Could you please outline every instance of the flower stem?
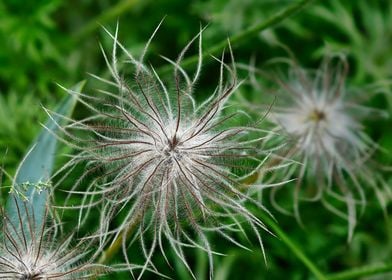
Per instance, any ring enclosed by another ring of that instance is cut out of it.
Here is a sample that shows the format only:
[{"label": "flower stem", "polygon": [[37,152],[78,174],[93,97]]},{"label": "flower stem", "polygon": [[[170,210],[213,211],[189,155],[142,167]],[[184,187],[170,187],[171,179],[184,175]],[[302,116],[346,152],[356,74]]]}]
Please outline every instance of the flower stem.
[{"label": "flower stem", "polygon": [[331,280],[343,280],[354,279],[358,279],[361,277],[373,275],[388,272],[392,272],[392,262],[388,262],[390,263],[386,263],[377,265],[370,265],[344,271],[329,275],[328,279]]},{"label": "flower stem", "polygon": [[102,254],[99,260],[98,261],[99,264],[108,264],[113,258],[121,248],[123,243],[124,237],[126,238],[125,242],[130,237],[139,223],[142,218],[140,214],[134,221],[130,223],[128,227],[119,234],[117,238],[111,244]]},{"label": "flower stem", "polygon": [[91,33],[100,27],[100,25],[113,19],[116,18],[130,9],[136,5],[139,1],[140,0],[125,0],[118,3],[109,9],[92,20],[75,34],[75,38],[76,40],[83,39],[87,34]]},{"label": "flower stem", "polygon": [[296,243],[292,240],[290,238],[279,226],[270,216],[264,213],[260,213],[263,222],[271,229],[272,229],[275,234],[293,253],[313,274],[318,280],[326,280],[328,279],[304,253]]},{"label": "flower stem", "polygon": [[[325,280],[329,279],[333,280],[348,279],[353,279],[353,277],[349,278],[339,278],[341,274],[344,276],[352,271],[337,274],[331,278],[326,278],[323,274],[310,259],[306,256],[295,242],[290,239],[279,226],[271,217],[264,213],[260,213],[261,217],[263,221],[268,227],[272,229],[276,236],[285,243],[294,254],[313,274],[318,280]],[[103,252],[98,262],[100,264],[107,264],[117,253],[121,248],[123,241],[124,235],[127,240],[132,234],[140,219],[135,219],[135,221],[130,225],[126,231],[126,234],[120,234],[116,240]],[[388,268],[392,271],[392,264],[389,264]],[[379,272],[386,271],[387,270],[383,270]]]},{"label": "flower stem", "polygon": [[100,264],[107,264],[116,254],[120,249],[123,241],[123,234],[120,234],[118,238],[103,252],[98,262]]},{"label": "flower stem", "polygon": [[[208,49],[202,55],[203,58],[209,57],[211,55],[217,54],[223,51],[227,46],[228,40],[232,46],[237,45],[256,35],[262,31],[275,25],[294,14],[304,7],[307,4],[314,0],[301,0],[291,5],[287,8],[277,13],[271,17],[264,21],[258,24],[252,26],[239,33],[221,41],[214,46]],[[184,68],[197,64],[199,58],[198,54],[182,60],[181,65]],[[161,67],[158,72],[162,74],[167,73],[172,69],[172,65],[166,65]]]}]

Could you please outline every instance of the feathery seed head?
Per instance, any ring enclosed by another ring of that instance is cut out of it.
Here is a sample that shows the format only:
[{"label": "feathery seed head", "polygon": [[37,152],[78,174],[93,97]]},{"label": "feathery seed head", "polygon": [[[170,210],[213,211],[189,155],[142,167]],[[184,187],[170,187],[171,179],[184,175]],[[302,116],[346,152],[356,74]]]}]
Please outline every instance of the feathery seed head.
[{"label": "feathery seed head", "polygon": [[87,252],[82,252],[78,247],[84,245],[81,243],[75,248],[71,250],[70,245],[73,235],[60,242],[56,241],[56,234],[58,225],[49,225],[45,223],[38,228],[32,215],[33,211],[33,207],[27,202],[21,203],[15,200],[18,212],[18,223],[13,221],[1,211],[3,217],[2,226],[2,239],[0,243],[0,279],[21,279],[28,280],[51,279],[89,279],[90,276],[102,274],[104,266],[91,264],[91,260],[85,261],[88,254]]},{"label": "feathery seed head", "polygon": [[[298,161],[301,165],[293,165],[282,174],[286,179],[293,176],[298,177],[294,193],[294,214],[300,222],[298,203],[300,199],[311,201],[320,200],[332,212],[348,220],[349,228],[348,238],[351,239],[356,222],[356,211],[357,205],[364,207],[366,200],[363,186],[369,186],[380,193],[386,190],[385,183],[380,181],[377,175],[370,172],[369,165],[365,165],[373,151],[377,149],[377,145],[367,136],[361,123],[361,119],[371,113],[381,113],[378,110],[359,105],[347,96],[345,81],[348,69],[347,63],[344,57],[327,56],[323,61],[320,68],[314,71],[302,69],[293,61],[289,62],[289,77],[287,81],[279,79],[278,100],[269,117],[270,121],[276,126],[282,136],[281,141],[288,141],[288,148],[282,152],[281,156],[288,159]],[[336,201],[345,203],[347,208],[347,214],[336,207],[336,203],[329,203],[327,197]],[[312,187],[311,196],[301,197],[300,191],[307,184]],[[286,213],[275,201],[278,188],[271,191],[272,202],[281,210]],[[378,195],[381,203],[384,199],[382,195]]]},{"label": "feathery seed head", "polygon": [[[295,141],[297,147],[309,160],[316,161],[330,165],[347,166],[344,158],[356,161],[365,152],[367,145],[364,139],[362,127],[353,111],[355,110],[355,105],[346,101],[345,96],[345,87],[344,83],[346,75],[347,67],[346,63],[343,59],[338,69],[332,69],[331,61],[326,60],[320,69],[314,74],[302,69],[296,67],[291,70],[295,76],[295,80],[291,80],[282,87],[283,95],[286,100],[282,100],[282,105],[277,107],[271,115],[272,120],[283,129],[288,136]],[[324,175],[328,176],[329,172]]]},{"label": "feathery seed head", "polygon": [[[81,121],[74,121],[64,129],[69,143],[81,151],[69,164],[74,167],[81,161],[89,161],[89,168],[70,193],[83,194],[83,203],[80,207],[81,218],[95,205],[102,204],[101,228],[98,236],[102,239],[123,237],[123,252],[128,264],[127,246],[135,240],[139,240],[146,261],[141,273],[150,267],[155,269],[151,259],[154,251],[158,247],[166,259],[163,238],[167,241],[192,274],[182,247],[196,247],[208,252],[212,274],[212,249],[205,232],[213,231],[239,246],[243,247],[231,234],[243,231],[242,223],[247,222],[261,243],[259,228],[265,229],[262,222],[243,206],[243,202],[249,201],[264,209],[259,203],[253,200],[241,191],[241,180],[254,173],[268,152],[256,154],[253,145],[262,141],[261,130],[250,126],[232,126],[230,121],[247,116],[240,111],[229,114],[222,113],[228,106],[227,101],[239,85],[234,68],[224,62],[224,58],[214,58],[220,65],[219,82],[214,92],[200,105],[193,99],[194,87],[198,80],[202,64],[201,32],[185,47],[176,61],[164,58],[173,68],[174,77],[171,83],[161,78],[155,69],[144,64],[143,58],[151,38],[138,61],[117,41],[117,29],[114,35],[108,32],[114,41],[111,61],[103,50],[103,53],[112,77],[111,81],[94,76],[112,89],[102,91],[104,98],[94,97],[82,93],[70,92],[79,96],[79,100],[93,112],[93,116]],[[181,66],[183,56],[192,43],[197,40],[199,45],[199,60],[194,75],[190,76]],[[121,65],[117,61],[117,49],[120,48],[134,67],[134,79],[127,83],[120,72]],[[77,190],[83,178],[99,171],[100,175],[83,191]],[[120,213],[124,213],[125,218],[119,226],[111,228],[110,221]],[[94,139],[83,139],[76,136],[75,130],[84,130],[94,135]],[[129,242],[125,241],[137,223],[136,238]],[[240,170],[242,174],[237,174],[234,170]]]}]

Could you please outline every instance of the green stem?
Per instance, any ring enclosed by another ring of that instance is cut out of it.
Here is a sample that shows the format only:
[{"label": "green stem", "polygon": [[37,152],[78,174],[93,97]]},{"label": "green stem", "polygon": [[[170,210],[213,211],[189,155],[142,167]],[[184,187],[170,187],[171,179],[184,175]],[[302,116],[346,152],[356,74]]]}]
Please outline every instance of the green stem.
[{"label": "green stem", "polygon": [[358,279],[361,277],[373,275],[382,273],[391,272],[392,272],[392,262],[383,264],[375,265],[371,265],[353,269],[337,273],[329,275],[328,279],[331,280],[343,280],[354,279]]},{"label": "green stem", "polygon": [[304,253],[296,243],[292,240],[290,238],[268,214],[263,213],[261,216],[262,220],[275,234],[293,253],[313,274],[318,280],[327,280],[327,278],[316,266]]},{"label": "green stem", "polygon": [[113,260],[113,258],[120,249],[122,245],[123,239],[123,234],[120,234],[118,238],[103,252],[98,262],[100,264],[105,264],[109,263],[112,258]]},{"label": "green stem", "polygon": [[75,34],[75,39],[78,40],[82,39],[87,35],[93,32],[100,27],[100,25],[113,19],[116,18],[130,9],[136,5],[139,1],[140,0],[124,0],[115,5],[98,16],[92,20],[80,30]]},{"label": "green stem", "polygon": [[[227,39],[223,40],[207,50],[202,55],[203,58],[209,57],[211,55],[217,54],[223,51],[227,46],[228,40],[232,46],[237,45],[256,35],[262,31],[279,23],[297,12],[301,9],[307,4],[314,0],[300,0],[300,1],[277,13],[265,21],[250,27],[242,32],[232,36]],[[181,65],[184,68],[197,64],[199,58],[198,54],[182,60]],[[172,65],[165,65],[159,69],[159,73],[163,74],[168,72],[172,69]]]},{"label": "green stem", "polygon": [[121,248],[123,243],[123,239],[125,236],[126,240],[128,240],[143,217],[140,215],[128,226],[129,227],[122,232],[121,232],[117,238],[113,242],[102,254],[99,260],[98,261],[99,264],[108,264],[113,258]]}]

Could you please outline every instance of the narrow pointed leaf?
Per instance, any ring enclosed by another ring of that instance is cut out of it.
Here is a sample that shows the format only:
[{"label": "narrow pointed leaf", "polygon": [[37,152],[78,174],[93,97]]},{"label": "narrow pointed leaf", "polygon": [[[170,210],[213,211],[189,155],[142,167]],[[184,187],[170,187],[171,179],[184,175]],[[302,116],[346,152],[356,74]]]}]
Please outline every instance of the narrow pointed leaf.
[{"label": "narrow pointed leaf", "polygon": [[[9,196],[6,206],[6,214],[12,223],[18,228],[20,224],[19,219],[25,222],[22,223],[27,226],[27,219],[26,212],[23,205],[24,200],[32,205],[27,209],[32,209],[33,213],[28,213],[30,217],[34,217],[35,228],[38,230],[44,221],[48,196],[49,192],[45,186],[49,186],[49,182],[53,168],[57,143],[56,136],[52,134],[57,132],[58,128],[57,124],[61,124],[64,120],[58,116],[53,116],[53,120],[49,119],[40,133],[19,166],[13,186],[14,193]],[[62,116],[71,116],[77,100],[76,95],[69,94],[62,100],[56,109],[55,112]],[[72,88],[73,91],[81,91],[85,83],[81,81]],[[20,219],[18,215],[18,207],[20,211]]]}]

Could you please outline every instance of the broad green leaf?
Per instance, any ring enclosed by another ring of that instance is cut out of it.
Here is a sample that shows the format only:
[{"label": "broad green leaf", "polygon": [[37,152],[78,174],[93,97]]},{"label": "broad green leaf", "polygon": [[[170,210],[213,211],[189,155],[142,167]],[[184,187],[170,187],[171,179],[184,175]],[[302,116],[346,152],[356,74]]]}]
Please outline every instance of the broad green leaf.
[{"label": "broad green leaf", "polygon": [[[65,119],[60,116],[70,116],[75,106],[77,99],[75,94],[69,94],[59,104],[55,111],[57,114],[48,120],[29,151],[26,155],[18,168],[13,186],[14,191],[17,190],[17,194],[10,195],[7,202],[6,209],[6,214],[11,222],[16,226],[20,225],[19,219],[23,220],[23,225],[27,226],[27,218],[25,208],[23,204],[26,200],[32,205],[27,209],[32,209],[33,213],[28,213],[29,217],[34,217],[34,225],[38,230],[44,221],[49,191],[44,186],[48,186],[55,160],[55,155],[57,143],[57,137],[53,134],[58,133],[58,125],[63,123]],[[71,90],[80,92],[86,82],[79,82]],[[20,212],[18,215],[18,207]]]}]

